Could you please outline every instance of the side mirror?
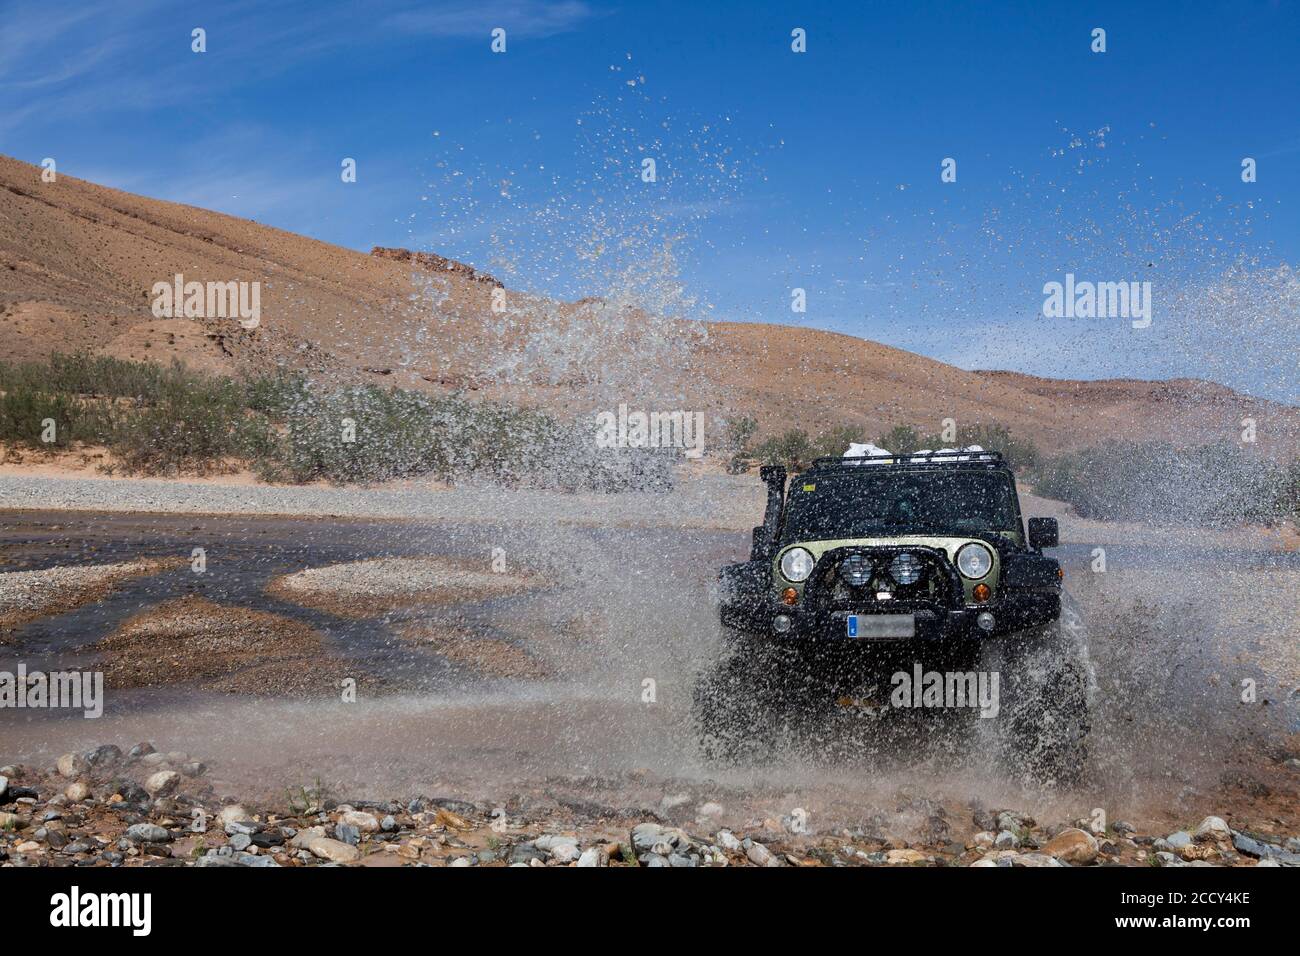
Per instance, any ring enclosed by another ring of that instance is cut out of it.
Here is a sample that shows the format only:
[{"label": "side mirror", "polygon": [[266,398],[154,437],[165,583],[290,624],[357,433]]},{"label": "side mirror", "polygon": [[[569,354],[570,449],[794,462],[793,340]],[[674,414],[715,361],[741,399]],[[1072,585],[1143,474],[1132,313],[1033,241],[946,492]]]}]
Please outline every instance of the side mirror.
[{"label": "side mirror", "polygon": [[1028,541],[1030,548],[1040,551],[1044,548],[1059,546],[1059,531],[1057,519],[1048,517],[1030,517],[1028,521]]},{"label": "side mirror", "polygon": [[761,525],[752,529],[751,561],[758,561],[766,558],[768,553],[768,538],[765,526]]}]

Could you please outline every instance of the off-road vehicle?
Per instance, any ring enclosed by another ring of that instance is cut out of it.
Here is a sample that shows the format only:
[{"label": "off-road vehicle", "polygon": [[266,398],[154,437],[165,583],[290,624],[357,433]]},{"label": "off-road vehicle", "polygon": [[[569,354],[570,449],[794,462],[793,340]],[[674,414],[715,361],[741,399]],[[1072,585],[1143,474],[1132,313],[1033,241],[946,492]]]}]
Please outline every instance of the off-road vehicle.
[{"label": "off-road vehicle", "polygon": [[[1009,767],[1048,785],[1074,782],[1086,757],[1089,670],[1079,615],[1063,597],[1061,567],[1042,550],[1059,544],[1055,518],[1030,518],[1025,532],[1013,473],[999,453],[971,449],[818,459],[786,487],[786,468],[770,464],[759,469],[768,493],[764,524],[753,529],[750,560],[722,567],[718,580],[720,619],[730,655],[701,677],[695,692],[694,718],[706,756],[733,761],[769,756],[780,737],[797,731],[818,734],[832,716],[847,710],[875,718],[923,703],[924,720],[988,730]],[[996,703],[977,712],[968,698],[976,693],[976,678],[995,691]],[[915,678],[933,692],[923,697],[912,684]]]}]

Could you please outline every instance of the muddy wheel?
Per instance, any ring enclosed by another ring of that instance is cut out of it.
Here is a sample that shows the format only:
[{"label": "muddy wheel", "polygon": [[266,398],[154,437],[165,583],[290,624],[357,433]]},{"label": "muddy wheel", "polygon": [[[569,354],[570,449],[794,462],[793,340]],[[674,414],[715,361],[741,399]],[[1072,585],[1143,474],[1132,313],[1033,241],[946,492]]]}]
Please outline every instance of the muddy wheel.
[{"label": "muddy wheel", "polygon": [[1076,786],[1083,776],[1088,754],[1089,700],[1092,677],[1083,622],[1073,603],[1063,598],[1060,620],[1044,627],[990,641],[985,650],[983,668],[1000,674],[1000,711],[994,723],[1004,767],[1012,773],[1042,787],[1065,788]]},{"label": "muddy wheel", "polygon": [[738,636],[726,642],[736,650],[727,657],[704,671],[697,680],[693,696],[692,719],[701,751],[707,760],[730,764],[761,764],[770,761],[787,729],[789,697],[782,682],[781,652],[752,642],[747,646],[743,637]]}]

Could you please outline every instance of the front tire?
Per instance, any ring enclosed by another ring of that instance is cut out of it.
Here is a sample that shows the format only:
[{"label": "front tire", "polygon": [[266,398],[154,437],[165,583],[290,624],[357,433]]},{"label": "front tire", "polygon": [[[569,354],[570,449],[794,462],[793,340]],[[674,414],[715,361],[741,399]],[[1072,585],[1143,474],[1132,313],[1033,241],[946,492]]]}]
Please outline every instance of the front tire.
[{"label": "front tire", "polygon": [[1076,786],[1083,777],[1088,756],[1087,735],[1090,728],[1089,703],[1093,681],[1083,621],[1072,601],[1063,595],[1060,618],[1053,623],[986,643],[983,658],[983,669],[1000,674],[1000,708],[995,728],[1002,761],[1008,771],[1040,787],[1065,788]]},{"label": "front tire", "polygon": [[707,760],[736,765],[760,765],[773,760],[781,741],[788,736],[803,691],[798,655],[790,650],[735,631],[724,635],[724,646],[730,648],[728,655],[702,672],[696,682],[692,707],[692,720],[701,752]]}]

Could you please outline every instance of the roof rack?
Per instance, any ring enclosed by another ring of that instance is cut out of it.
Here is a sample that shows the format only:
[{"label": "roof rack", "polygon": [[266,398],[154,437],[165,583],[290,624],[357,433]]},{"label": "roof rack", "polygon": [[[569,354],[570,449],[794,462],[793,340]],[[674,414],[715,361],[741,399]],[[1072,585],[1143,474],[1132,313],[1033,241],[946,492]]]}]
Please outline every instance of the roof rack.
[{"label": "roof rack", "polygon": [[838,470],[870,464],[913,467],[918,466],[982,465],[997,467],[1004,465],[1003,456],[1000,452],[956,450],[944,450],[918,453],[880,454],[857,456],[843,456],[821,457],[814,460],[810,470]]}]

